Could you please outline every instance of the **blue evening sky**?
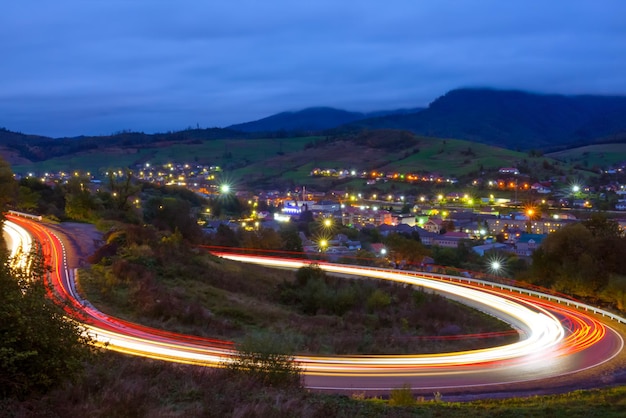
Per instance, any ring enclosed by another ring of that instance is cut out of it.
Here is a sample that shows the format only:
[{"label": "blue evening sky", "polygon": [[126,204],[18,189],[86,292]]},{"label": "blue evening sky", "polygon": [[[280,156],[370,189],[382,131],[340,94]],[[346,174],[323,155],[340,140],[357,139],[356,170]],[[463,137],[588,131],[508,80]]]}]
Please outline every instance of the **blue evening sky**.
[{"label": "blue evening sky", "polygon": [[626,1],[618,0],[455,0],[297,0],[162,1],[158,0],[21,0],[4,3],[0,16],[0,126],[27,133],[61,136],[108,134],[127,129],[148,132],[179,130],[190,126],[213,127],[254,120],[286,110],[297,110],[312,106],[329,106],[358,111],[424,106],[451,89],[462,87],[514,88],[547,93],[580,94],[626,94]]}]

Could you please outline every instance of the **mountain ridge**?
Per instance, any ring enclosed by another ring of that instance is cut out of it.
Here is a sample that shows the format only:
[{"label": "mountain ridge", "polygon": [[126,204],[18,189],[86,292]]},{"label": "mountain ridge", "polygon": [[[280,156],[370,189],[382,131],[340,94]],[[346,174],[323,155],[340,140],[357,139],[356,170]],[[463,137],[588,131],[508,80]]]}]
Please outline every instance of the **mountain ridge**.
[{"label": "mountain ridge", "polygon": [[549,148],[591,143],[600,138],[615,136],[626,132],[626,96],[567,95],[531,93],[519,90],[501,90],[482,88],[454,89],[436,99],[423,111],[404,115],[395,115],[363,120],[348,124],[343,129],[373,129],[388,128],[408,130],[420,135],[464,139],[514,149]]},{"label": "mountain ridge", "polygon": [[399,114],[411,113],[421,111],[423,108],[406,109],[386,110],[370,112],[357,112],[329,107],[320,106],[306,108],[296,111],[286,111],[253,121],[231,125],[225,128],[249,133],[258,132],[274,132],[279,131],[296,132],[319,131],[329,129],[363,119]]}]

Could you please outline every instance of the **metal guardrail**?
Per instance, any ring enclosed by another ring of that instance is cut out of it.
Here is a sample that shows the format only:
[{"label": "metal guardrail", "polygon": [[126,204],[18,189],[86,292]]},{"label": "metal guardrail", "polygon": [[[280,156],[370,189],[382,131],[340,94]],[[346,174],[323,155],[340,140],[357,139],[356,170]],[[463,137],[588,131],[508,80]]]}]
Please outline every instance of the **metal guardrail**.
[{"label": "metal guardrail", "polygon": [[569,306],[573,306],[581,310],[590,311],[594,313],[611,319],[622,324],[626,324],[626,319],[618,315],[602,309],[586,304],[561,297],[535,291],[513,286],[481,280],[469,278],[433,273],[423,274],[416,272],[407,272],[400,270],[404,273],[421,277],[429,278],[433,278],[455,282],[463,283],[464,282],[471,283],[487,287],[504,289],[521,294],[526,294],[550,301],[554,301]]}]

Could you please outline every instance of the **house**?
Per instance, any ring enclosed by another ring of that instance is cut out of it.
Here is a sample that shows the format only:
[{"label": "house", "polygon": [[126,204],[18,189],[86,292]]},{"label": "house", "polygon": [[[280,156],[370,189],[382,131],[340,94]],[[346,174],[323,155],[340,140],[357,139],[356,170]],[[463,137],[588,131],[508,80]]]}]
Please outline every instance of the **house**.
[{"label": "house", "polygon": [[437,236],[438,238],[440,234],[431,232],[419,227],[414,227],[414,231],[418,233],[420,240],[422,244],[428,246],[433,245],[433,241]]},{"label": "house", "polygon": [[342,210],[342,224],[345,225],[362,226],[366,224],[382,225],[384,224],[391,225],[393,222],[392,215],[390,211],[379,209],[370,209],[348,206]]},{"label": "house", "polygon": [[457,248],[460,241],[464,239],[469,239],[469,234],[462,232],[448,232],[450,233],[443,234],[433,238],[433,244],[441,247],[452,248]]},{"label": "house", "polygon": [[439,218],[431,218],[426,222],[424,223],[423,228],[424,229],[430,232],[439,234],[440,232],[443,227],[443,220]]},{"label": "house", "polygon": [[394,220],[394,224],[395,223],[399,225],[401,224],[405,224],[409,226],[415,226],[416,223],[415,216],[413,215],[400,214],[402,215],[397,215],[393,216]]},{"label": "house", "polygon": [[506,174],[519,175],[520,173],[518,169],[513,167],[504,167],[499,169],[499,173],[502,174]]},{"label": "house", "polygon": [[508,245],[501,243],[490,243],[486,244],[472,247],[472,250],[478,254],[478,255],[483,256],[485,255],[485,252],[496,250],[503,250],[508,249]]},{"label": "house", "polygon": [[371,244],[370,245],[371,251],[377,256],[383,256],[385,255],[387,251],[383,243],[373,243]]},{"label": "house", "polygon": [[539,247],[547,235],[548,234],[521,234],[517,240],[515,244],[515,253],[519,256],[523,256],[527,257],[532,256],[533,252]]},{"label": "house", "polygon": [[330,213],[335,212],[340,210],[340,203],[328,200],[323,200],[318,202],[314,203],[310,206],[310,210],[314,212],[323,213]]},{"label": "house", "polygon": [[540,183],[533,183],[535,184],[531,185],[531,190],[535,191],[538,193],[543,194],[547,194],[551,193],[551,189],[550,189],[542,184]]}]

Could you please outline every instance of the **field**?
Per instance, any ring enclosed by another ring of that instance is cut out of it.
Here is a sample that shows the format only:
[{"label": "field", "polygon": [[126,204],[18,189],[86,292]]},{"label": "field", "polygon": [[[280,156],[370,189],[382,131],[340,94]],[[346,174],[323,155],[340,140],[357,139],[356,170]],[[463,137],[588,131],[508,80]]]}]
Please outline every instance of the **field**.
[{"label": "field", "polygon": [[585,167],[607,167],[626,162],[626,144],[600,144],[581,147],[547,154],[547,156],[553,158],[568,162],[572,164],[578,164]]},{"label": "field", "polygon": [[101,148],[96,151],[89,151],[29,164],[18,164],[13,167],[14,172],[24,174],[31,172],[41,176],[44,172],[75,171],[101,173],[112,168],[118,169],[147,163],[158,165],[172,162],[221,166],[231,181],[247,185],[286,187],[297,184],[304,184],[326,189],[335,184],[347,181],[334,178],[311,178],[310,173],[313,168],[326,168],[407,173],[437,173],[444,176],[459,177],[479,176],[481,170],[494,171],[504,166],[515,166],[540,178],[546,178],[556,175],[572,175],[580,179],[591,174],[588,168],[597,163],[619,160],[622,151],[610,153],[608,149],[591,154],[583,149],[577,155],[574,150],[547,156],[532,156],[526,153],[461,140],[418,137],[409,140],[403,139],[402,146],[386,145],[385,141],[390,137],[388,132],[375,143],[369,138],[342,137],[330,140],[322,137],[312,137],[192,141],[184,143],[160,143],[144,148]]}]

